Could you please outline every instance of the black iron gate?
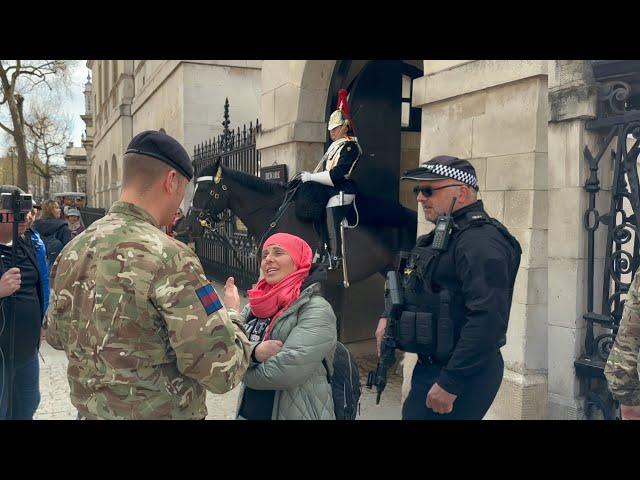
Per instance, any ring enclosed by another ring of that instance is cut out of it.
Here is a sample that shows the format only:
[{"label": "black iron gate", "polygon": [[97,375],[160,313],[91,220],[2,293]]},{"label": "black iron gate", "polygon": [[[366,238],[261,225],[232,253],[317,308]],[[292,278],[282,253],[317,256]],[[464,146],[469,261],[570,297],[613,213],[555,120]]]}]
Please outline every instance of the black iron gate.
[{"label": "black iron gate", "polygon": [[[259,261],[256,255],[256,240],[250,236],[241,221],[227,210],[224,215],[222,225],[219,225],[221,236],[227,238],[230,244],[222,243],[219,237],[205,230],[203,237],[195,241],[196,253],[201,261],[207,275],[220,282],[224,283],[229,276],[233,276],[236,284],[240,290],[247,290],[257,281],[259,274]],[[260,155],[256,148],[256,135],[260,128],[257,120],[255,126],[251,123],[235,130],[229,130],[228,99],[225,104],[224,133],[215,138],[194,147],[193,163],[196,176],[205,167],[213,163],[217,157],[221,155],[223,165],[257,176],[260,170]]]},{"label": "black iron gate", "polygon": [[[598,118],[586,123],[587,130],[599,132],[604,136],[603,146],[595,156],[585,147],[584,154],[589,166],[590,174],[584,186],[589,196],[589,206],[584,215],[584,224],[588,234],[587,293],[586,334],[583,354],[575,363],[576,372],[580,380],[586,400],[585,411],[586,418],[592,418],[597,409],[605,419],[615,418],[619,407],[609,394],[603,374],[604,367],[619,327],[624,305],[624,299],[640,262],[639,250],[640,238],[640,188],[637,162],[640,145],[640,62],[630,61],[593,61],[595,78],[598,82]],[[596,199],[602,192],[600,181],[603,175],[599,168],[604,158],[610,159],[613,172],[610,203],[607,213],[601,215],[596,206]],[[596,233],[601,225],[606,227],[605,255],[603,272],[596,272]],[[597,275],[603,276],[601,305],[594,307],[594,281]]]}]

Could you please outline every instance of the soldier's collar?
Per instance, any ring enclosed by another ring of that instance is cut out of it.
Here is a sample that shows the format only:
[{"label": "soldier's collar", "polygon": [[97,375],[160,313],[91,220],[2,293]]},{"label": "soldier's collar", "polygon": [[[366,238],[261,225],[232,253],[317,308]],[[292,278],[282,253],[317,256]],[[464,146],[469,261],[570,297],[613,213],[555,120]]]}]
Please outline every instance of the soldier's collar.
[{"label": "soldier's collar", "polygon": [[114,202],[109,210],[109,213],[116,213],[120,214],[129,215],[135,217],[151,224],[157,228],[159,228],[158,224],[154,217],[148,212],[142,208],[134,204],[128,202],[120,201]]}]

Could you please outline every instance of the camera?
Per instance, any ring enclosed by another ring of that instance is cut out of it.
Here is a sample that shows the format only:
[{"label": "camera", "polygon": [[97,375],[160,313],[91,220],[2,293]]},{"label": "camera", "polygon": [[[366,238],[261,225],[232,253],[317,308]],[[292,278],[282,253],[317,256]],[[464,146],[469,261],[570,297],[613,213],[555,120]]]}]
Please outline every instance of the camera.
[{"label": "camera", "polygon": [[[1,193],[1,210],[7,210],[14,214],[14,220],[12,221],[20,222],[24,221],[25,214],[30,211],[33,206],[32,194],[21,194],[17,192],[11,193]],[[1,223],[10,223],[6,213],[1,215]]]}]

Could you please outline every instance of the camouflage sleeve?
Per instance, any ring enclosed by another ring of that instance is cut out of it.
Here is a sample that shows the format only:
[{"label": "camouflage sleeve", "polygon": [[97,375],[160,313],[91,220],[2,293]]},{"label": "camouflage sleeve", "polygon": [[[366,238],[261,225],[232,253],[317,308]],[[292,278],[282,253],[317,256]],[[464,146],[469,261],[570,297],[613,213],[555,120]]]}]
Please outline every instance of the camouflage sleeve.
[{"label": "camouflage sleeve", "polygon": [[636,275],[630,287],[624,308],[623,315],[616,338],[605,367],[605,375],[610,390],[614,398],[624,405],[640,405],[640,381],[638,368],[640,352],[640,302],[638,289],[640,281],[640,275]]},{"label": "camouflage sleeve", "polygon": [[56,260],[52,268],[50,276],[51,278],[51,284],[49,302],[50,307],[45,316],[45,320],[46,340],[49,345],[55,349],[63,351],[65,342],[64,340],[63,333],[65,329],[60,317],[52,313],[56,311],[57,297],[56,293],[57,291],[55,283],[58,266],[58,260]]},{"label": "camouflage sleeve", "polygon": [[183,249],[169,259],[156,275],[152,284],[151,300],[160,313],[167,326],[170,344],[176,354],[178,368],[183,374],[195,379],[213,393],[224,393],[234,388],[241,380],[249,363],[250,348],[248,340],[241,325],[231,320],[212,286],[205,276],[198,258],[189,249]]}]

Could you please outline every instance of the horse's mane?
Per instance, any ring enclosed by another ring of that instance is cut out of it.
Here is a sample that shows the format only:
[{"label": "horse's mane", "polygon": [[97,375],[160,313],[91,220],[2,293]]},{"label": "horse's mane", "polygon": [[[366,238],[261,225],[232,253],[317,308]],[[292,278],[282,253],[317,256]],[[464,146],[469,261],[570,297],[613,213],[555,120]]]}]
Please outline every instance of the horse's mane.
[{"label": "horse's mane", "polygon": [[261,179],[260,177],[226,167],[222,165],[223,177],[231,178],[246,187],[261,193],[270,194],[283,194],[286,189],[283,185]]}]

